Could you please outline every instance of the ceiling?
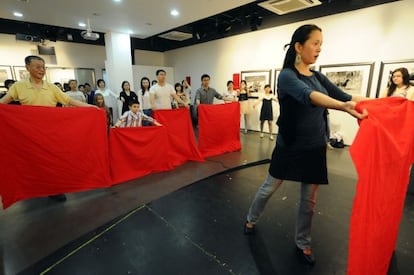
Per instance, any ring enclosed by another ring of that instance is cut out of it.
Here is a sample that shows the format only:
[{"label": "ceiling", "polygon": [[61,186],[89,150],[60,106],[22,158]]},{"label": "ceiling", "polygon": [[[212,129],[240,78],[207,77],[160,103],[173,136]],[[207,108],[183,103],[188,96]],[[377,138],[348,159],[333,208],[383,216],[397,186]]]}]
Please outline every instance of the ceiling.
[{"label": "ceiling", "polygon": [[[134,49],[158,51],[165,51],[257,30],[325,16],[391,2],[399,0],[320,0],[322,5],[283,15],[278,15],[257,5],[261,1],[231,0],[122,0],[116,4],[113,0],[13,0],[1,0],[0,9],[0,33],[20,33],[38,36],[42,39],[65,41],[100,45],[104,45],[104,33],[109,31],[125,33],[131,32],[132,55]],[[79,22],[86,22],[89,17],[92,30],[101,34],[97,41],[85,40],[81,37],[80,32],[85,29],[78,26]],[[191,34],[192,38],[179,42],[157,36],[170,31],[178,31]],[[175,17],[170,14],[171,9],[177,9],[181,15]],[[17,18],[12,14],[16,11],[23,13],[23,17]],[[72,39],[68,39],[68,33]]]}]

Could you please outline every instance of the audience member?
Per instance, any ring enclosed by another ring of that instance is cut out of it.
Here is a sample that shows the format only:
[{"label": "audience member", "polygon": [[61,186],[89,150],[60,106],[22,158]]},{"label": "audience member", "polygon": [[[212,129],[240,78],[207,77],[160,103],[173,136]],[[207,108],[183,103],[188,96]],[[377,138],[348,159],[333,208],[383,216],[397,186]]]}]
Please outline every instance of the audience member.
[{"label": "audience member", "polygon": [[227,90],[225,94],[225,95],[229,100],[229,102],[234,102],[238,101],[238,94],[236,90],[234,90],[234,84],[232,80],[228,80],[230,81],[227,81]]},{"label": "audience member", "polygon": [[114,121],[117,121],[119,118],[118,103],[116,94],[107,88],[106,89],[106,84],[104,80],[102,79],[98,79],[97,82],[98,89],[95,92],[95,94],[101,94],[103,95],[105,99],[105,103],[111,112],[113,117]]},{"label": "audience member", "polygon": [[105,104],[104,96],[101,94],[96,94],[94,97],[94,105],[95,105],[100,108],[105,110],[107,119],[107,125],[108,131],[111,126],[112,128],[113,123],[113,119],[112,114],[109,109]]},{"label": "audience member", "polygon": [[85,93],[87,97],[87,102],[88,104],[92,104],[94,103],[94,99],[95,91],[93,91],[90,84],[89,83],[85,83],[84,85],[85,89]]},{"label": "audience member", "polygon": [[249,111],[249,104],[248,99],[250,95],[250,91],[248,89],[247,84],[245,80],[242,80],[240,84],[240,89],[238,93],[239,99],[241,116],[244,118],[244,133],[246,133],[248,132],[248,128],[247,124]]},{"label": "audience member", "polygon": [[77,80],[72,79],[71,81],[70,79],[68,85],[69,83],[70,90],[65,94],[69,95],[72,99],[87,103],[85,97],[83,93],[77,90],[78,86],[77,84]]},{"label": "audience member", "polygon": [[260,114],[260,138],[264,137],[263,129],[265,121],[268,121],[268,126],[270,134],[269,136],[270,140],[274,140],[273,135],[273,108],[272,103],[273,101],[277,101],[276,97],[272,95],[272,93],[271,88],[269,84],[265,84],[264,90],[265,94],[263,96],[259,96],[259,99],[253,106],[254,109],[261,101],[262,104]]},{"label": "audience member", "polygon": [[157,80],[157,84],[156,84],[150,88],[150,99],[152,110],[167,109],[172,109],[172,104],[174,99],[179,103],[186,105],[176,94],[172,85],[166,82],[166,72],[161,69],[156,71]]},{"label": "audience member", "polygon": [[178,83],[176,83],[175,86],[176,95],[184,102],[184,104],[180,103],[177,103],[177,107],[179,108],[188,107],[189,105],[189,101],[187,96],[183,88],[182,84]]},{"label": "audience member", "polygon": [[410,80],[410,75],[407,69],[408,68],[396,68],[391,74],[390,78],[389,85],[385,91],[383,93],[382,97],[391,97],[389,96],[398,97],[404,97],[410,100],[414,100],[414,87],[411,85]]},{"label": "audience member", "polygon": [[129,110],[128,105],[129,102],[132,101],[137,101],[138,99],[138,98],[135,92],[130,90],[130,83],[127,81],[123,81],[121,86],[122,90],[120,93],[120,99],[122,102],[122,114]]}]

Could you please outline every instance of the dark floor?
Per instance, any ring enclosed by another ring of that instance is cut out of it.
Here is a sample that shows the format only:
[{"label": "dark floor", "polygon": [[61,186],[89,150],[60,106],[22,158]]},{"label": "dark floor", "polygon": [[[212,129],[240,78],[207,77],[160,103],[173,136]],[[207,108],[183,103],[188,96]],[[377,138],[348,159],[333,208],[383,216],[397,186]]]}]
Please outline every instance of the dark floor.
[{"label": "dark floor", "polygon": [[[170,172],[157,174],[106,189],[68,195],[68,202],[57,204],[44,199],[34,199],[18,203],[5,211],[0,212],[1,255],[5,274],[38,274],[46,270],[50,274],[302,274],[346,274],[348,232],[349,220],[356,180],[355,172],[347,149],[328,151],[329,173],[331,184],[320,188],[313,232],[313,247],[318,263],[312,268],[305,265],[296,257],[293,237],[299,187],[296,183],[286,182],[271,199],[259,224],[257,237],[247,237],[242,234],[242,224],[251,200],[267,171],[267,164],[252,166],[248,164],[268,158],[275,143],[266,139],[259,139],[257,133],[242,135],[243,151],[211,158],[204,163],[187,163]],[[395,254],[388,274],[414,274],[414,234],[414,197],[408,195]],[[227,170],[239,166],[244,169],[236,170]]]}]

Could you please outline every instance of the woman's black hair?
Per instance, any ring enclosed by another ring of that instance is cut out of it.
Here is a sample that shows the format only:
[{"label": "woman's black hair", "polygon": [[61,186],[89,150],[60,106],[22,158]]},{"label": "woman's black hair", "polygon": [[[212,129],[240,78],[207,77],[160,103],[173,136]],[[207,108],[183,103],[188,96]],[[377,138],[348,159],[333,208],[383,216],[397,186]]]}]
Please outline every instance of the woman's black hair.
[{"label": "woman's black hair", "polygon": [[143,81],[146,80],[148,81],[148,91],[150,87],[150,79],[147,77],[142,77],[140,81],[140,83],[142,95],[144,95],[146,91],[144,86],[143,85]]},{"label": "woman's black hair", "polygon": [[129,81],[126,81],[126,80],[122,82],[121,87],[122,91],[126,91],[124,90],[124,86],[127,82],[129,85]]},{"label": "woman's black hair", "polygon": [[102,81],[105,85],[106,84],[104,80],[102,79],[98,79],[97,81],[97,85],[99,89],[99,85]]},{"label": "woman's black hair", "polygon": [[181,92],[183,92],[183,85],[180,83],[176,83],[174,87],[176,92],[177,92],[177,87],[181,87]]},{"label": "woman's black hair", "polygon": [[295,70],[295,64],[296,54],[295,45],[296,43],[300,43],[302,45],[309,39],[310,35],[313,31],[323,31],[319,27],[313,24],[306,24],[308,25],[303,25],[297,29],[295,31],[293,35],[292,36],[291,42],[285,45],[285,50],[287,46],[289,48],[288,49],[286,53],[284,61],[283,68],[290,68]]},{"label": "woman's black hair", "polygon": [[231,82],[234,86],[234,82],[232,80],[228,80],[227,83],[226,87],[228,87]]},{"label": "woman's black hair", "polygon": [[403,85],[405,85],[408,87],[411,85],[410,80],[410,75],[407,69],[408,68],[401,67],[403,68],[398,68],[393,71],[392,72],[390,76],[390,84],[388,88],[387,97],[391,96],[395,91],[397,87],[397,86],[392,80],[394,73],[399,72],[401,72],[403,80]]}]

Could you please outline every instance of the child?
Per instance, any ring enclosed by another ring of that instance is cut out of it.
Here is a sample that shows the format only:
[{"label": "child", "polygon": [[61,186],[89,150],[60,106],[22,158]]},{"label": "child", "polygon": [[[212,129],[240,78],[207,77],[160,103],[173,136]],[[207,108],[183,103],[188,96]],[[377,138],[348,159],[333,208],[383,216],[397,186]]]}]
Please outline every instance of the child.
[{"label": "child", "polygon": [[106,107],[104,99],[104,96],[101,94],[95,94],[94,96],[93,103],[100,108],[104,109],[106,113],[107,119],[107,124],[108,130],[113,124],[113,118],[111,113],[108,107]]},{"label": "child", "polygon": [[259,98],[257,102],[253,105],[253,108],[262,101],[262,105],[260,113],[260,138],[264,138],[263,129],[264,123],[267,119],[270,135],[269,137],[271,141],[272,140],[274,139],[272,135],[273,129],[273,112],[272,101],[277,101],[277,99],[271,94],[272,92],[270,87],[271,86],[267,84],[264,88],[265,94],[263,97]]},{"label": "child", "polygon": [[147,121],[152,124],[157,126],[161,126],[161,124],[159,123],[154,119],[146,115],[140,111],[140,105],[138,101],[139,100],[133,100],[129,102],[129,109],[131,109],[123,114],[115,125],[115,127],[141,127],[142,125],[142,121]]}]

